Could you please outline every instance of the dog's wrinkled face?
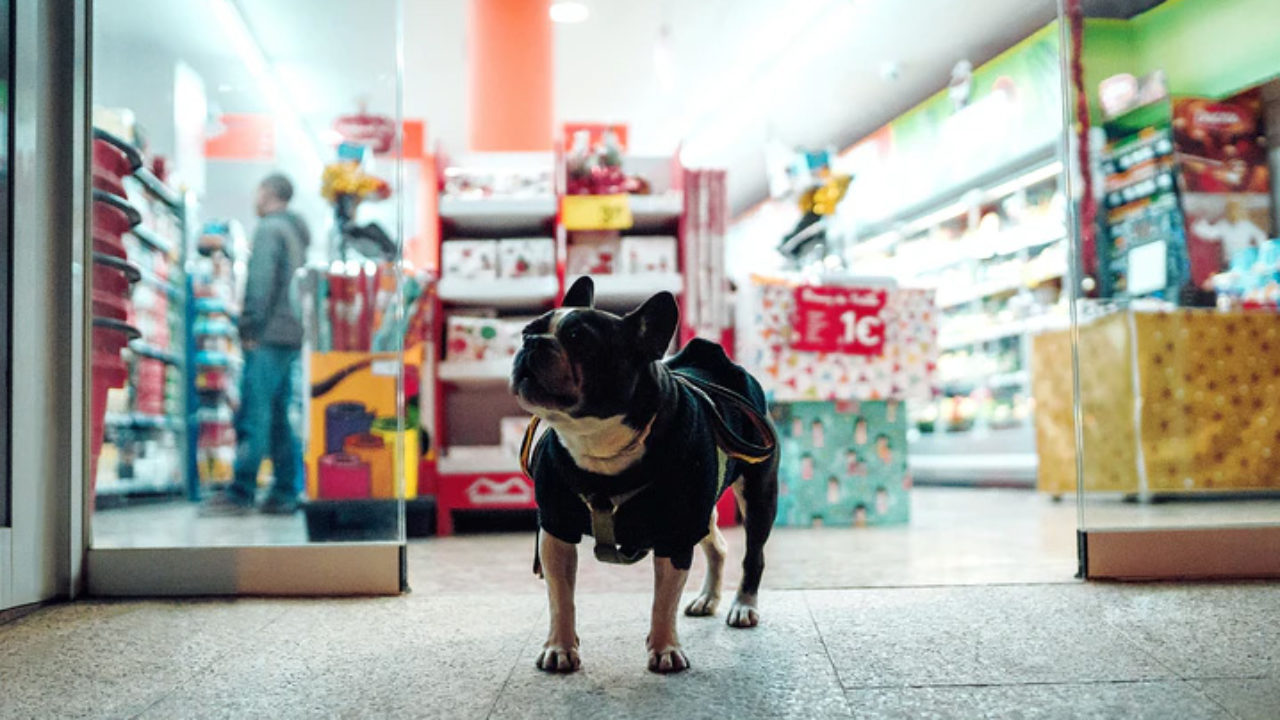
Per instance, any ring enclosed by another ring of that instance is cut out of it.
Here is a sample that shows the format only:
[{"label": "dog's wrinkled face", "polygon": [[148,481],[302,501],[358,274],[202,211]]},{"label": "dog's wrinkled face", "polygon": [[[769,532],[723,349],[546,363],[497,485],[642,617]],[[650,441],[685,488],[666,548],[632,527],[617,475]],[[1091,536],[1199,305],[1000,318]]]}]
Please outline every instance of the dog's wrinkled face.
[{"label": "dog's wrinkled face", "polygon": [[593,308],[594,285],[587,276],[574,283],[566,295],[562,308],[549,312],[528,325],[523,332],[523,345],[515,357],[510,387],[524,409],[539,416],[556,413],[573,417],[612,417],[626,412],[641,374],[648,365],[662,358],[678,323],[678,308],[671,293],[656,294],[635,311],[622,317]]}]

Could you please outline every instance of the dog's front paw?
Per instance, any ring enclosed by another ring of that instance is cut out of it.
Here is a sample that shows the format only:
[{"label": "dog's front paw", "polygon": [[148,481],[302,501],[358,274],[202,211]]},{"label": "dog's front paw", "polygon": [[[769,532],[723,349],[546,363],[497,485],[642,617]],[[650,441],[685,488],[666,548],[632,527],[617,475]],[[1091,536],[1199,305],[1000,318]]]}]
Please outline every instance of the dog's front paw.
[{"label": "dog's front paw", "polygon": [[567,647],[565,645],[548,642],[539,655],[536,661],[536,667],[542,671],[554,673],[570,673],[579,670],[581,666],[580,656],[576,645]]},{"label": "dog's front paw", "polygon": [[702,617],[714,615],[717,609],[720,596],[707,593],[702,593],[687,605],[684,612],[688,616]]},{"label": "dog's front paw", "polygon": [[748,628],[758,626],[760,619],[756,596],[747,596],[739,594],[736,598],[729,611],[727,619],[727,624],[733,627],[742,628]]},{"label": "dog's front paw", "polygon": [[653,672],[665,674],[681,672],[691,667],[689,660],[678,644],[669,644],[659,647],[649,647],[648,669]]}]

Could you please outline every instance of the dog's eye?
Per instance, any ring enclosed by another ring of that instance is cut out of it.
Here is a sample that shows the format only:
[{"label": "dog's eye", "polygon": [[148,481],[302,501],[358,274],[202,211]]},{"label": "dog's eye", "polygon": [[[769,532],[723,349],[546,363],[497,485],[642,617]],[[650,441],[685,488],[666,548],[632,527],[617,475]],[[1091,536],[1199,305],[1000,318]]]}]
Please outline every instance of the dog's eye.
[{"label": "dog's eye", "polygon": [[567,329],[565,336],[565,341],[571,343],[577,343],[583,336],[581,329],[577,327]]}]

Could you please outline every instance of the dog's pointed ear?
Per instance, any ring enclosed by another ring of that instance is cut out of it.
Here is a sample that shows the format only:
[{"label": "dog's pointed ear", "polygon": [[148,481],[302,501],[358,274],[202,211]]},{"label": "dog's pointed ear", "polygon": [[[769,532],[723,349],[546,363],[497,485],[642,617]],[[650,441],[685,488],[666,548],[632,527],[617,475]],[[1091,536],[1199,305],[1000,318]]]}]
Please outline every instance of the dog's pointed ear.
[{"label": "dog's pointed ear", "polygon": [[642,353],[647,359],[658,360],[662,358],[670,343],[679,323],[679,309],[673,294],[664,291],[655,295],[634,311],[626,315],[624,319]]},{"label": "dog's pointed ear", "polygon": [[582,276],[575,281],[566,293],[562,302],[562,307],[573,307],[590,308],[594,306],[594,284],[590,276]]}]

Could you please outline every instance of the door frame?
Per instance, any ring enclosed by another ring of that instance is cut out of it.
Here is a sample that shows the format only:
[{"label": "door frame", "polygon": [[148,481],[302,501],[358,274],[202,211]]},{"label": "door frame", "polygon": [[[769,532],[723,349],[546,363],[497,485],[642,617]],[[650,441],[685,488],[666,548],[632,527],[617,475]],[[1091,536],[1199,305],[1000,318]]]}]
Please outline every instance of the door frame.
[{"label": "door frame", "polygon": [[[313,543],[305,545],[168,548],[97,548],[92,546],[92,484],[85,481],[90,458],[90,411],[86,390],[92,376],[88,348],[92,347],[88,285],[90,274],[79,272],[74,287],[72,354],[75,370],[69,379],[73,400],[68,414],[73,425],[67,455],[74,457],[70,471],[70,558],[76,588],[92,596],[290,595],[295,596],[375,595],[397,594],[407,590],[404,538],[391,542],[349,543]],[[78,200],[72,252],[78,268],[91,267],[90,221],[90,185],[92,114],[92,32],[93,0],[57,0],[75,6],[76,25],[74,73],[79,101],[73,131],[78,139],[75,156]]]}]

